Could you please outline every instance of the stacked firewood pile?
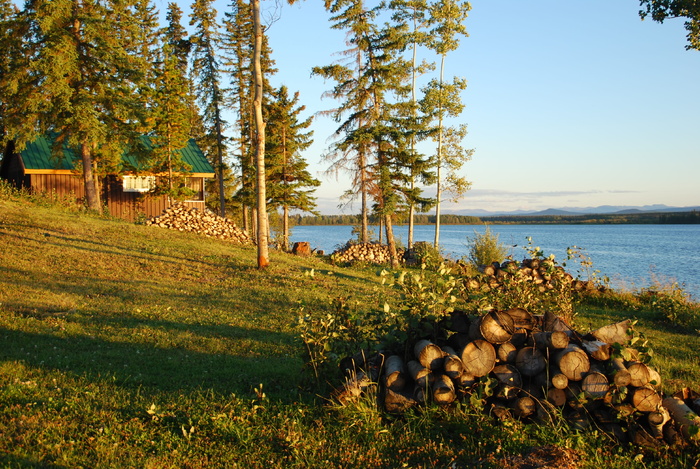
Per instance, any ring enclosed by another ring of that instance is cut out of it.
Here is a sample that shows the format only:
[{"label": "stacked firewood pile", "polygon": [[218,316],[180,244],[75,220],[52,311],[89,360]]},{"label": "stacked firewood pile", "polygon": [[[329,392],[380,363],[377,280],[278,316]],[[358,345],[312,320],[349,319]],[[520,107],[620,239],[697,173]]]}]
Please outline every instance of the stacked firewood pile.
[{"label": "stacked firewood pile", "polygon": [[[389,264],[391,260],[388,246],[374,243],[363,243],[355,244],[349,243],[341,249],[335,251],[331,254],[331,258],[334,263],[342,264],[359,262],[375,264]],[[403,250],[397,249],[397,256],[401,258],[404,252]]]},{"label": "stacked firewood pile", "polygon": [[487,291],[501,287],[505,279],[514,277],[520,280],[530,281],[537,285],[541,292],[556,287],[556,282],[565,282],[570,283],[572,288],[577,291],[590,291],[598,288],[594,282],[575,279],[569,273],[565,272],[563,267],[548,259],[526,258],[520,264],[513,261],[497,262],[479,267],[479,272],[484,275],[480,277],[472,277],[468,279],[466,285],[469,290],[476,291]]},{"label": "stacked firewood pile", "polygon": [[145,224],[149,225],[181,231],[193,232],[207,236],[235,242],[241,244],[247,244],[251,243],[250,237],[233,223],[225,218],[219,216],[209,210],[203,211],[178,203],[164,210],[160,216],[149,219]]},{"label": "stacked firewood pile", "polygon": [[377,389],[379,404],[388,412],[399,413],[427,402],[447,406],[457,401],[477,398],[488,412],[501,419],[517,418],[537,422],[547,422],[560,415],[577,428],[598,428],[621,440],[647,445],[675,444],[693,438],[700,426],[699,408],[700,396],[686,390],[673,396],[664,396],[660,388],[661,378],[656,370],[641,361],[642,353],[629,345],[633,334],[629,320],[607,326],[586,334],[577,333],[559,317],[553,315],[533,316],[521,307],[505,311],[493,311],[478,317],[455,312],[445,326],[445,341],[421,339],[409,345],[403,355],[382,353],[345,359],[341,364],[346,376],[345,384],[333,394],[342,404],[356,398],[370,388]]}]

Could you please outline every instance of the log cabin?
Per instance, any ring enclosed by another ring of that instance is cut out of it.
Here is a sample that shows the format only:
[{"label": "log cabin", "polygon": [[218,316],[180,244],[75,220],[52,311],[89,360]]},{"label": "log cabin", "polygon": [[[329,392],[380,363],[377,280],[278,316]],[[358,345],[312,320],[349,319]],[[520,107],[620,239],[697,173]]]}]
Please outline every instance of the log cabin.
[{"label": "log cabin", "polygon": [[[65,145],[57,152],[53,150],[54,140],[51,136],[41,136],[17,152],[12,141],[5,147],[0,164],[0,178],[8,181],[18,188],[24,188],[35,194],[45,193],[54,197],[73,200],[80,204],[84,199],[85,191],[82,174],[79,170],[80,158],[77,151]],[[122,154],[121,163],[118,170],[101,178],[99,186],[102,203],[112,216],[132,221],[144,216],[148,218],[159,215],[171,204],[165,195],[155,196],[152,191],[158,181],[167,177],[164,173],[155,174],[142,169],[143,165],[136,154],[127,151]],[[184,178],[186,187],[193,191],[194,195],[184,202],[188,206],[203,210],[205,206],[205,179],[215,177],[214,169],[192,138],[184,148],[180,150],[182,165],[177,175]],[[153,148],[149,137],[143,135],[139,141],[146,150]]]}]

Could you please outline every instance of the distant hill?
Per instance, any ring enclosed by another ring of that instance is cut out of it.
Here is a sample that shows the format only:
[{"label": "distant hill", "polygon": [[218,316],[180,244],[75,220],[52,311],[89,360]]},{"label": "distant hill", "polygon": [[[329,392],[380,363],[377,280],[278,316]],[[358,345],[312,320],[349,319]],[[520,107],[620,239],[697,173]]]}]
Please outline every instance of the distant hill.
[{"label": "distant hill", "polygon": [[482,217],[509,216],[565,216],[584,215],[607,214],[635,214],[652,213],[700,211],[700,206],[684,207],[672,207],[661,204],[638,206],[618,206],[606,205],[594,207],[574,207],[552,208],[540,211],[525,211],[521,210],[509,211],[490,211],[479,209],[469,209],[453,211],[447,211],[444,213]]}]

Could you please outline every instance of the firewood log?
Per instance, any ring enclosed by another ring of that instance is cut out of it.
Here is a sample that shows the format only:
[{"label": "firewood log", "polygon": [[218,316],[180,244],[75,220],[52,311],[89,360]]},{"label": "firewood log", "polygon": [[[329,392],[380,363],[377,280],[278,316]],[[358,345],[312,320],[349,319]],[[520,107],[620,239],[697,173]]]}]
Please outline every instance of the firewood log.
[{"label": "firewood log", "polygon": [[508,364],[503,364],[495,367],[492,371],[493,376],[497,379],[500,384],[517,388],[522,388],[522,378],[520,373],[516,367]]},{"label": "firewood log", "polygon": [[494,368],[496,359],[496,353],[492,344],[484,340],[476,340],[469,343],[463,350],[460,355],[465,368],[466,373],[475,377],[485,376]]},{"label": "firewood log", "polygon": [[599,340],[595,340],[591,341],[583,340],[582,345],[583,349],[593,358],[600,361],[606,361],[610,359],[611,348],[610,345],[605,342]]},{"label": "firewood log", "polygon": [[443,367],[445,374],[449,377],[453,379],[458,379],[464,372],[464,366],[461,360],[454,350],[450,347],[446,346],[442,348],[442,349],[445,354],[443,363]]},{"label": "firewood log", "polygon": [[387,358],[385,364],[385,381],[386,387],[394,391],[402,390],[406,383],[406,371],[403,360],[397,355],[392,355]]},{"label": "firewood log", "polygon": [[554,355],[554,363],[570,381],[580,381],[590,369],[590,362],[587,354],[580,348],[574,345],[570,345],[566,348]]},{"label": "firewood log", "polygon": [[497,346],[496,348],[497,358],[500,363],[506,363],[511,364],[515,363],[516,358],[517,354],[517,349],[515,345],[511,342],[506,342]]},{"label": "firewood log", "polygon": [[512,308],[504,312],[511,317],[513,321],[513,327],[516,329],[532,330],[534,327],[534,320],[532,315],[526,310],[522,308]]},{"label": "firewood log", "polygon": [[527,330],[522,328],[517,328],[511,338],[510,342],[517,348],[519,348],[525,345],[528,339],[529,334]]},{"label": "firewood log", "polygon": [[456,398],[455,388],[451,379],[447,375],[441,374],[435,377],[436,379],[432,386],[432,396],[435,403],[439,405],[447,405],[452,403]]},{"label": "firewood log", "polygon": [[535,346],[541,349],[547,348],[552,349],[563,349],[567,347],[569,343],[569,335],[562,331],[541,331],[533,334],[532,336]]},{"label": "firewood log", "polygon": [[609,344],[619,343],[624,345],[629,341],[630,337],[628,332],[632,324],[630,320],[625,320],[614,324],[604,326],[590,333],[596,338],[596,339]]},{"label": "firewood log", "polygon": [[541,352],[536,347],[523,347],[518,352],[516,356],[516,366],[522,375],[532,377],[542,372],[546,369],[547,363]]},{"label": "firewood log", "polygon": [[513,413],[516,417],[521,418],[525,418],[535,414],[536,410],[536,404],[534,399],[528,396],[524,396],[516,399],[512,405]]},{"label": "firewood log", "polygon": [[558,368],[554,366],[550,368],[550,379],[551,385],[555,388],[564,390],[568,387],[569,381],[566,375],[563,374]]},{"label": "firewood log", "polygon": [[476,385],[476,380],[477,378],[473,375],[465,371],[456,381],[459,386],[464,389],[466,389],[471,388],[475,383]]},{"label": "firewood log", "polygon": [[661,381],[661,377],[657,370],[652,367],[648,367],[649,372],[650,374],[649,385],[651,385],[657,388],[660,388],[662,382]]},{"label": "firewood log", "polygon": [[608,362],[611,366],[612,370],[611,374],[614,384],[619,387],[628,386],[631,382],[631,375],[629,371],[626,367],[623,359],[619,358],[613,358]]},{"label": "firewood log", "polygon": [[698,432],[698,428],[700,428],[700,417],[687,406],[683,400],[675,396],[671,396],[663,399],[662,404],[669,412],[675,423],[676,427],[683,437],[689,440],[692,439],[697,440],[700,436],[700,432]]},{"label": "firewood log", "polygon": [[609,389],[609,383],[607,377],[603,374],[599,372],[590,372],[581,380],[581,389],[587,396],[593,399],[601,399],[605,396]]},{"label": "firewood log", "polygon": [[639,412],[653,412],[659,409],[662,402],[661,396],[650,386],[645,386],[634,389],[632,393],[631,402]]},{"label": "firewood log", "polygon": [[547,392],[547,401],[557,407],[561,407],[565,405],[567,401],[567,397],[566,392],[562,389],[552,387]]},{"label": "firewood log", "polygon": [[561,317],[547,311],[542,318],[542,330],[547,331],[562,331],[567,333],[571,333],[572,329],[568,323]]},{"label": "firewood log", "polygon": [[660,405],[658,409],[647,414],[647,420],[649,425],[650,433],[653,437],[658,439],[662,439],[664,435],[663,432],[663,428],[666,423],[671,420],[671,416],[666,408]]},{"label": "firewood log", "polygon": [[515,330],[513,318],[508,313],[497,311],[492,311],[485,314],[479,319],[479,327],[481,335],[483,338],[493,344],[501,344],[510,340]]},{"label": "firewood log", "polygon": [[417,342],[414,347],[414,355],[423,366],[433,371],[441,369],[443,365],[443,359],[444,355],[440,347],[427,340],[424,339]]},{"label": "firewood log", "polygon": [[634,361],[636,362],[628,362],[626,366],[630,374],[630,385],[637,387],[641,387],[646,385],[649,383],[651,376],[648,366],[643,363]]},{"label": "firewood log", "polygon": [[407,367],[409,374],[415,383],[418,387],[425,388],[430,382],[432,377],[431,373],[429,369],[425,367],[416,360],[412,360],[407,363]]}]

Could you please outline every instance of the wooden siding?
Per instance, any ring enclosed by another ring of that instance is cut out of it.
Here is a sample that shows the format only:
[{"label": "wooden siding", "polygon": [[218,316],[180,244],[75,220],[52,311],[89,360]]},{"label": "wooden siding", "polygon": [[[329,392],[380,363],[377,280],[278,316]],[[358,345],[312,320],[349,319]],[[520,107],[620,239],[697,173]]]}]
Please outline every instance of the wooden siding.
[{"label": "wooden siding", "polygon": [[[111,216],[131,221],[144,217],[148,218],[160,215],[169,205],[166,196],[152,197],[143,193],[122,191],[122,180],[115,176],[109,176],[103,180],[101,189],[102,203],[106,204]],[[81,177],[73,174],[31,174],[26,176],[31,192],[51,194],[53,198],[74,200],[78,203],[82,203],[85,196],[84,185]],[[201,210],[205,210],[204,193],[204,178],[188,178],[187,186],[198,192],[194,199],[185,202],[186,206],[197,208]]]},{"label": "wooden siding", "polygon": [[85,195],[83,182],[80,176],[72,174],[32,174],[30,177],[30,187],[33,193],[45,193],[53,196],[57,198],[74,198],[78,200],[82,199]]},{"label": "wooden siding", "polygon": [[[169,205],[166,196],[153,197],[143,193],[133,192],[124,192],[122,189],[122,180],[113,175],[107,178],[103,193],[103,200],[107,202],[110,214],[115,217],[122,218],[131,221],[135,221],[140,217],[144,217],[148,218],[160,215]],[[184,203],[189,207],[193,207],[204,211],[205,207],[203,188],[203,178],[188,178],[188,187],[198,191],[197,200],[187,201]]]}]

